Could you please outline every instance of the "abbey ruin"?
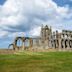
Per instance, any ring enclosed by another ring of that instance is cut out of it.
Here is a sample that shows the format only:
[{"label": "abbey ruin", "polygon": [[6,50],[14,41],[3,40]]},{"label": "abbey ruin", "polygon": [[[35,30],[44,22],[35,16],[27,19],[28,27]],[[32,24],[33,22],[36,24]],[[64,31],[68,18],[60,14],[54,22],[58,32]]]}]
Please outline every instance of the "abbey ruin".
[{"label": "abbey ruin", "polygon": [[[64,50],[71,50],[72,48],[72,31],[66,30],[62,30],[62,31],[60,34],[58,31],[52,32],[52,28],[47,26],[46,24],[46,26],[42,26],[41,29],[40,37],[33,38],[27,37],[16,37],[13,43],[9,45],[10,46],[8,47],[13,46],[13,50],[21,50],[32,49],[30,50],[39,49],[51,49]],[[18,46],[17,44],[18,40],[21,40],[22,42],[21,46]],[[26,45],[28,42],[29,45],[28,46]],[[27,42],[27,43],[26,44],[26,42]]]}]

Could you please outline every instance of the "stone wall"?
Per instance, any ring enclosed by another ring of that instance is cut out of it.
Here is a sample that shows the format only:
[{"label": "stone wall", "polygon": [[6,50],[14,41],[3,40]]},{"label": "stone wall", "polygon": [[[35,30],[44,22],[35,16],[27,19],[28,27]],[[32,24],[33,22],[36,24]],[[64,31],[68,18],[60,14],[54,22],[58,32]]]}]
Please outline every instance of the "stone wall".
[{"label": "stone wall", "polygon": [[[72,48],[72,31],[64,30],[63,29],[61,33],[57,32],[59,31],[53,32],[52,31],[51,27],[49,27],[46,25],[47,26],[42,26],[41,29],[41,33],[40,37],[31,38],[29,37],[16,37],[13,43],[9,45],[10,46],[8,47],[13,46],[13,50],[21,50],[34,49],[49,49],[50,48],[60,50],[71,50]],[[19,40],[23,41],[22,42],[22,45],[21,46],[17,46],[18,39]],[[29,44],[29,46],[26,45],[26,40]]]}]

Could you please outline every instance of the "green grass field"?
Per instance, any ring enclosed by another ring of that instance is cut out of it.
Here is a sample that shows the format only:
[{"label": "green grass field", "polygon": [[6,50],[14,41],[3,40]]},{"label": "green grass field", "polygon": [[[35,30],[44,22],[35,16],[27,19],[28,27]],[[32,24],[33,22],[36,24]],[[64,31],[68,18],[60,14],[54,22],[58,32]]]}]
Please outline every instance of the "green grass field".
[{"label": "green grass field", "polygon": [[40,53],[42,52],[37,53],[29,52],[25,52],[16,54],[8,55],[0,55],[0,72],[72,72],[72,52],[45,52],[47,53],[44,52]]}]

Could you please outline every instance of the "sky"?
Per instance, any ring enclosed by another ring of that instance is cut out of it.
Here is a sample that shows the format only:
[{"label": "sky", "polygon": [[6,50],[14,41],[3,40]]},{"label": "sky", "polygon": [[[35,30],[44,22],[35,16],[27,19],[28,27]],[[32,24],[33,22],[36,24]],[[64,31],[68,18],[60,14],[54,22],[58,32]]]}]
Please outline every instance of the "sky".
[{"label": "sky", "polygon": [[8,45],[12,43],[13,43],[14,40],[16,36],[31,36],[29,37],[39,36],[40,34],[40,32],[42,24],[45,26],[46,25],[50,26],[48,27],[52,26],[53,31],[57,30],[60,31],[64,29],[71,30],[72,30],[72,0],[0,0],[0,48],[8,48]]}]

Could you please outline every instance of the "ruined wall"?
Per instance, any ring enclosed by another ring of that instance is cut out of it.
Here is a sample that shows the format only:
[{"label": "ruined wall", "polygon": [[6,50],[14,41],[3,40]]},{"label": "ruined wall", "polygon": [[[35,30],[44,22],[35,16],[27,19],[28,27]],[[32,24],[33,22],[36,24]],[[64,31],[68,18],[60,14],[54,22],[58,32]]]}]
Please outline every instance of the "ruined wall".
[{"label": "ruined wall", "polygon": [[[41,29],[41,33],[40,37],[33,38],[27,37],[16,37],[13,43],[9,45],[10,46],[8,47],[13,46],[13,50],[20,50],[33,49],[49,49],[50,48],[60,50],[71,50],[72,48],[72,31],[64,30],[63,29],[61,33],[57,32],[59,31],[53,32],[52,31],[51,26],[50,28],[46,25],[47,26],[42,26]],[[22,41],[22,45],[21,46],[17,46],[17,43],[19,39]],[[26,41],[29,45],[27,47],[26,43]]]},{"label": "ruined wall", "polygon": [[72,48],[72,32],[71,31],[67,31],[63,30],[62,33],[55,32],[57,33],[55,34],[53,34],[53,40],[52,38],[53,46],[52,47],[56,49],[63,50],[71,50]]}]

